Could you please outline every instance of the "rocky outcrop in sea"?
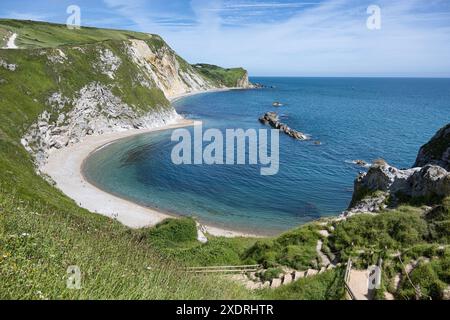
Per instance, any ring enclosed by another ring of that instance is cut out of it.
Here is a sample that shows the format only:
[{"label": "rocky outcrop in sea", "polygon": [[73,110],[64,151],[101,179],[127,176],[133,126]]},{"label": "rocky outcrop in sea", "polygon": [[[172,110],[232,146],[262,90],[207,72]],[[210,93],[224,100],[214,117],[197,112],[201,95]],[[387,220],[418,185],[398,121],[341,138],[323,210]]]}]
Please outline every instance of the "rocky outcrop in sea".
[{"label": "rocky outcrop in sea", "polygon": [[278,129],[291,137],[298,140],[308,140],[308,137],[304,134],[291,128],[287,125],[279,121],[279,117],[277,113],[273,112],[268,112],[259,118],[259,120],[262,124],[269,125],[274,128]]},{"label": "rocky outcrop in sea", "polygon": [[355,179],[353,197],[349,209],[343,213],[344,218],[359,213],[375,213],[395,204],[401,199],[422,199],[425,201],[450,196],[450,173],[447,169],[449,164],[448,159],[448,151],[450,147],[449,135],[450,129],[450,124],[439,131],[426,145],[422,147],[414,168],[406,169],[398,169],[381,160],[377,160],[369,169],[367,173],[362,173]]}]

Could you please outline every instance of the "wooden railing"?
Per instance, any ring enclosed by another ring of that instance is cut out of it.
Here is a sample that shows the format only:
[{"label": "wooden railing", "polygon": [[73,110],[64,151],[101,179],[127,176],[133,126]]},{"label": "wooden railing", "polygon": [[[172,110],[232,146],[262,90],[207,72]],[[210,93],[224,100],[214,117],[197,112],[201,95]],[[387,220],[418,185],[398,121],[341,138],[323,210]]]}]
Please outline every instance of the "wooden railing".
[{"label": "wooden railing", "polygon": [[352,262],[351,258],[349,258],[347,264],[345,273],[344,278],[344,285],[347,292],[349,296],[352,300],[357,300],[349,285],[350,275],[350,274],[352,267]]},{"label": "wooden railing", "polygon": [[186,269],[186,271],[194,273],[240,273],[255,272],[261,269],[262,269],[262,265],[257,264],[255,265],[250,265],[228,266],[219,266],[197,267],[190,267]]}]

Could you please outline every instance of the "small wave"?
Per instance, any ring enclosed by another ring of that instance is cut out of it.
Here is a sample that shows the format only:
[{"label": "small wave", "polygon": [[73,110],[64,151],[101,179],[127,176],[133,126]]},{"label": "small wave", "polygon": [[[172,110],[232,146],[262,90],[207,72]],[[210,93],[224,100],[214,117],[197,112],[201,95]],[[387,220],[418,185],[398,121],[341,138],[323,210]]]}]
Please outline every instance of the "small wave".
[{"label": "small wave", "polygon": [[344,162],[346,163],[355,165],[366,168],[370,168],[372,164],[367,162],[365,164],[361,164],[356,160],[345,160]]}]

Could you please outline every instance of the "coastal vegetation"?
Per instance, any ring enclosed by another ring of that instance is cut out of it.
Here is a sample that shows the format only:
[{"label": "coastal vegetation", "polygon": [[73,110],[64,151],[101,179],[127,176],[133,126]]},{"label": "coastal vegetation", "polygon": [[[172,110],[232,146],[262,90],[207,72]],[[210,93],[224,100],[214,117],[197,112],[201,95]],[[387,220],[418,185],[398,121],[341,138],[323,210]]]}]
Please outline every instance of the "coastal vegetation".
[{"label": "coastal vegetation", "polygon": [[205,64],[195,64],[194,66],[202,75],[211,80],[214,84],[218,86],[235,87],[239,86],[239,82],[246,76],[247,72],[244,68],[223,68],[215,65]]},{"label": "coastal vegetation", "polygon": [[343,278],[344,269],[340,268],[338,269],[329,271],[311,278],[303,278],[286,286],[282,286],[276,289],[266,289],[261,292],[262,297],[269,299],[280,300],[341,300],[345,298],[345,294]]},{"label": "coastal vegetation", "polygon": [[[357,268],[364,269],[382,259],[383,280],[382,289],[401,299],[442,299],[447,297],[450,280],[450,197],[415,198],[413,203],[403,203],[397,197],[396,206],[388,207],[387,201],[379,211],[317,221],[269,238],[227,238],[208,235],[208,243],[198,242],[196,222],[192,218],[169,219],[151,228],[130,229],[116,221],[85,210],[55,187],[50,178],[38,171],[34,157],[24,149],[21,140],[31,126],[39,121],[45,111],[51,113],[49,122],[57,121],[58,116],[70,114],[80,91],[92,82],[99,82],[108,88],[138,115],[171,108],[164,91],[151,83],[150,88],[135,79],[134,75],[143,74],[141,68],[124,53],[124,41],[141,40],[153,50],[169,49],[160,37],[141,33],[85,28],[76,33],[60,25],[0,19],[0,39],[12,32],[21,33],[16,43],[25,50],[0,50],[0,65],[0,233],[0,299],[340,299],[344,298],[344,263],[351,258]],[[320,274],[303,278],[275,289],[250,290],[224,276],[198,275],[186,271],[186,267],[261,264],[266,271],[260,275],[263,281],[273,280],[286,270],[324,269]],[[180,63],[178,73],[188,72],[192,75],[202,75],[205,83],[213,83],[217,86],[236,86],[247,75],[244,69],[225,69],[205,64],[192,66],[177,56],[169,55]],[[122,61],[104,72],[92,68],[99,52],[108,50]],[[81,290],[67,289],[68,266],[79,266],[83,276]],[[48,104],[48,99],[56,91],[69,100],[58,108]],[[367,197],[380,196],[380,192],[368,188],[356,198],[355,203]],[[323,256],[327,257],[334,267],[326,270],[323,264]],[[43,145],[31,145],[31,150],[39,150]],[[109,113],[106,108],[100,110],[100,114]],[[44,120],[39,125],[50,127]]]},{"label": "coastal vegetation", "polygon": [[[34,157],[22,145],[21,140],[31,126],[39,121],[39,127],[49,132],[63,115],[68,118],[84,88],[92,82],[103,83],[92,93],[101,92],[101,98],[114,102],[114,98],[109,98],[106,88],[123,102],[119,106],[122,110],[125,102],[133,111],[132,117],[171,108],[162,89],[156,87],[124,50],[131,40],[141,39],[151,48],[165,50],[170,56],[173,51],[157,36],[140,33],[84,28],[79,32],[69,30],[61,25],[11,20],[0,20],[0,32],[7,37],[14,32],[19,33],[16,44],[25,50],[0,50],[0,200],[0,298],[5,299],[193,299],[225,299],[252,298],[248,291],[233,283],[220,278],[212,280],[186,273],[171,257],[158,251],[151,242],[142,241],[139,231],[131,230],[117,222],[82,209],[72,200],[61,193],[46,176],[36,170]],[[66,288],[67,268],[72,265],[79,266],[83,276],[81,290],[71,290]],[[108,113],[112,103],[100,104],[98,116],[112,117]],[[56,106],[49,104],[49,98],[56,92],[61,94]],[[44,145],[32,139],[31,149],[40,152]],[[106,63],[106,69],[100,69],[102,58]],[[46,112],[50,114],[49,119],[40,117]],[[142,82],[135,81],[140,74]],[[189,73],[194,74],[193,68],[189,67]]]},{"label": "coastal vegetation", "polygon": [[266,239],[258,241],[246,251],[243,257],[246,263],[259,263],[268,269],[282,265],[298,270],[305,270],[309,268],[317,268],[318,264],[317,259],[317,254],[315,249],[317,242],[320,238],[318,226],[311,224],[285,233],[273,239]]},{"label": "coastal vegetation", "polygon": [[76,31],[68,29],[66,25],[43,22],[6,19],[0,19],[0,35],[6,35],[9,33],[21,33],[15,44],[22,48],[28,49],[45,48],[54,48],[62,46],[70,46],[97,43],[105,41],[122,41],[130,39],[134,39],[147,40],[152,39],[153,44],[161,46],[164,42],[158,35],[151,35],[144,33],[130,31],[92,28],[88,27],[84,27]]},{"label": "coastal vegetation", "polygon": [[149,244],[161,254],[187,266],[206,266],[229,265],[239,265],[244,263],[243,258],[244,251],[256,241],[255,239],[242,237],[238,238],[208,237],[209,241],[205,244],[200,243],[197,239],[197,233],[196,222],[191,218],[181,218],[179,219],[169,219],[154,227],[149,229],[145,228],[137,231],[137,236],[140,240]]}]

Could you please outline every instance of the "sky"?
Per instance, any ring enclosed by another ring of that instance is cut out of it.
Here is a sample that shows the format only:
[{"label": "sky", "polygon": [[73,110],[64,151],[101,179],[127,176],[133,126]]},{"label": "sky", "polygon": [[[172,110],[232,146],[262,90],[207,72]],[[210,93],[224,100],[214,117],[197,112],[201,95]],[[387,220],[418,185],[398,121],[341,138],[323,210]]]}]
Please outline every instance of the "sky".
[{"label": "sky", "polygon": [[[241,66],[249,70],[251,76],[383,76],[406,77],[450,77],[450,0],[237,0],[21,0],[0,0],[0,17],[65,23],[69,15],[66,11],[69,5],[78,5],[81,10],[81,23],[85,26],[126,29],[159,34],[184,58],[192,63],[210,63],[228,67]],[[379,28],[368,28],[367,20],[373,21],[373,11],[367,11],[372,4],[379,8]]]}]

